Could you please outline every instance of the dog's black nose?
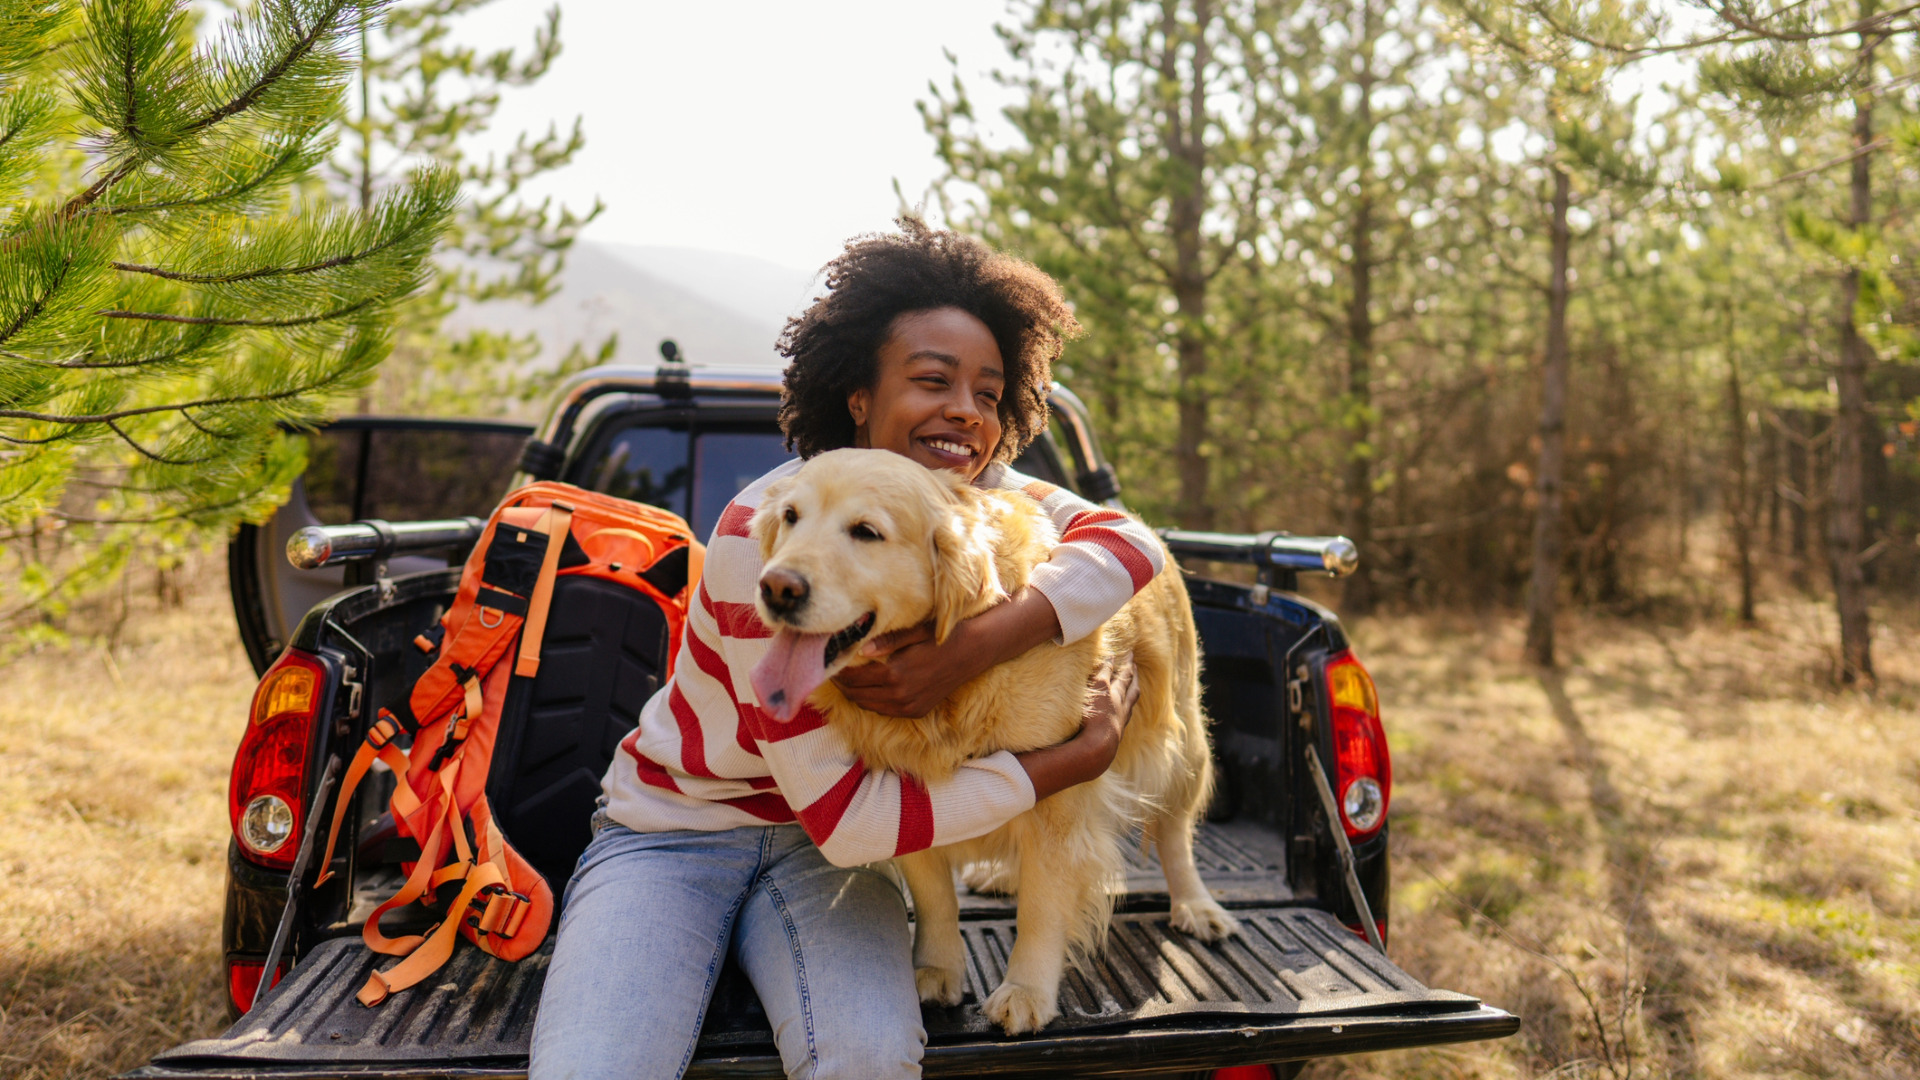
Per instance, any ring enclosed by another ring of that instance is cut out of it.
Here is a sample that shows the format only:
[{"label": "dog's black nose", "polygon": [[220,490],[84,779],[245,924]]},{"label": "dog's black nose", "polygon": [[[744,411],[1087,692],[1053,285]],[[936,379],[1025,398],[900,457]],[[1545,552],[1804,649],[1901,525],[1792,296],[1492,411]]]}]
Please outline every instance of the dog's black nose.
[{"label": "dog's black nose", "polygon": [[779,615],[791,615],[804,605],[809,595],[809,585],[805,578],[792,571],[778,568],[765,571],[760,580],[760,590],[762,598],[769,610]]}]

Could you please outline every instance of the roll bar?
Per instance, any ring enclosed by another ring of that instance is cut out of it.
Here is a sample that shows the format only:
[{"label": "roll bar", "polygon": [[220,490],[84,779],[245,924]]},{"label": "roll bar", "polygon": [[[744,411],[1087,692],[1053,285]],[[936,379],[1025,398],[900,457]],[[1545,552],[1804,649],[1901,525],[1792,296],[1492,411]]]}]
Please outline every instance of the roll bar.
[{"label": "roll bar", "polygon": [[1303,537],[1283,532],[1243,534],[1160,529],[1156,533],[1175,555],[1215,561],[1252,564],[1261,570],[1263,578],[1304,572],[1324,573],[1337,578],[1351,574],[1360,563],[1357,545],[1344,536]]},{"label": "roll bar", "polygon": [[350,562],[387,559],[397,555],[470,548],[477,542],[486,524],[484,518],[467,517],[457,519],[395,523],[372,519],[334,526],[310,526],[297,531],[287,542],[288,563],[299,569],[311,570]]}]

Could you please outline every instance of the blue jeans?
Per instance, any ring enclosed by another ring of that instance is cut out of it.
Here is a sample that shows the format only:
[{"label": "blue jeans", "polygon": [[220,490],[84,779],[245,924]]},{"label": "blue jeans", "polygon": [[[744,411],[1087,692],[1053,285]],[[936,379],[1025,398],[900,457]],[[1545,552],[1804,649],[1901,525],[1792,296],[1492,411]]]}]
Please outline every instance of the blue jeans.
[{"label": "blue jeans", "polygon": [[765,1007],[788,1077],[918,1077],[925,1036],[911,962],[911,939],[902,892],[887,876],[871,868],[838,868],[827,861],[799,826],[750,827],[718,832],[636,833],[603,817],[565,892],[558,934],[532,1036],[530,1080],[590,1078],[679,1078],[690,1062],[712,992],[729,948]]}]

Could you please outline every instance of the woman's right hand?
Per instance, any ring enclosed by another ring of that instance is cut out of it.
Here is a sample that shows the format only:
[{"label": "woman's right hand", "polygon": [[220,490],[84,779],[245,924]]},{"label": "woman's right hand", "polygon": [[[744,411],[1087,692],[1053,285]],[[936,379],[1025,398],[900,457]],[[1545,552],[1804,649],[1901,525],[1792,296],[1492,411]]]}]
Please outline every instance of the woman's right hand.
[{"label": "woman's right hand", "polygon": [[1140,694],[1140,687],[1132,656],[1130,652],[1101,664],[1089,681],[1090,703],[1084,717],[1081,731],[1072,741],[1095,739],[1110,743],[1109,766]]}]

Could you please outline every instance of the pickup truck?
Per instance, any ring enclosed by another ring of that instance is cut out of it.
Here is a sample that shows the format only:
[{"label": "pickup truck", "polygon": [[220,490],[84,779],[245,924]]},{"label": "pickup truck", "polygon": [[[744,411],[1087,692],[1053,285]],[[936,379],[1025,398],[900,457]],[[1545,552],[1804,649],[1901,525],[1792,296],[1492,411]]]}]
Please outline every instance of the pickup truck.
[{"label": "pickup truck", "polygon": [[[572,378],[538,429],[503,423],[351,417],[310,436],[309,469],[271,522],[241,529],[229,546],[230,586],[242,640],[263,680],[234,762],[223,950],[233,1025],[221,1035],[171,1048],[131,1075],[159,1080],[508,1077],[522,1075],[550,944],[520,963],[502,963],[463,943],[441,975],[370,1010],[353,999],[376,960],[359,936],[366,914],[397,887],[406,846],[383,811],[393,777],[376,772],[359,788],[327,883],[314,888],[315,824],[331,819],[338,774],[382,704],[405,695],[427,662],[410,643],[446,610],[483,516],[516,484],[549,477],[676,511],[704,538],[736,491],[789,456],[775,422],[781,384],[775,371],[691,369],[670,361],[657,367],[600,367]],[[998,982],[1014,930],[1011,900],[961,891],[970,985],[961,1006],[926,1009],[926,1076],[1293,1076],[1312,1057],[1509,1036],[1519,1019],[1465,994],[1426,987],[1388,960],[1390,764],[1372,687],[1333,613],[1295,593],[1299,572],[1350,572],[1357,553],[1343,538],[1162,532],[1186,570],[1201,641],[1220,791],[1196,844],[1203,876],[1243,929],[1217,945],[1200,944],[1168,926],[1166,890],[1154,860],[1134,849],[1105,952],[1068,975],[1059,1019],[1037,1034],[1009,1038],[984,1019],[979,1004]],[[542,665],[521,722],[502,724],[488,783],[489,799],[508,836],[559,892],[584,845],[602,773],[667,669],[664,636],[620,597],[556,592]],[[717,986],[689,1077],[776,1077],[783,1074],[764,1014],[745,978],[729,970]],[[1117,506],[1118,484],[1076,396],[1056,386],[1051,427],[1016,464],[1021,471]],[[1246,584],[1197,577],[1194,568],[1220,563],[1253,564]],[[439,916],[413,905],[420,930]]]}]

